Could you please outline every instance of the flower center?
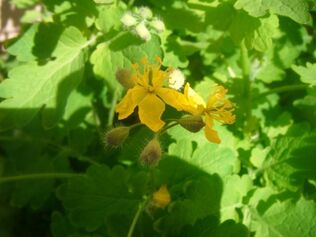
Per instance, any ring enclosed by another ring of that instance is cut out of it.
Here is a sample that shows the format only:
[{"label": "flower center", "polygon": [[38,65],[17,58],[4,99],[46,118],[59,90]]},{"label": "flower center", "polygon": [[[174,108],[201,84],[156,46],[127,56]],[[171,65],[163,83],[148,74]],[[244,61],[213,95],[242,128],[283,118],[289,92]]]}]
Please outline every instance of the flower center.
[{"label": "flower center", "polygon": [[154,87],[150,86],[148,86],[147,89],[149,93],[154,93],[155,90]]}]

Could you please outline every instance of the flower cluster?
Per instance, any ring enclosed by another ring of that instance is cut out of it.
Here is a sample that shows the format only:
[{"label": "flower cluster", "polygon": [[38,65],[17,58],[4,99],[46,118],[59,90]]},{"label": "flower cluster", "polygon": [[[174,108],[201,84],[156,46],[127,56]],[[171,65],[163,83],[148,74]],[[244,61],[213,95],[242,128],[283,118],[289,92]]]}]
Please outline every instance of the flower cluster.
[{"label": "flower cluster", "polygon": [[156,17],[154,17],[152,11],[147,7],[142,7],[134,9],[134,11],[129,11],[124,13],[121,19],[122,24],[130,30],[135,33],[142,39],[146,41],[150,40],[151,38],[151,31],[158,33],[160,33],[164,31],[165,30],[165,26],[163,22],[163,21]]},{"label": "flower cluster", "polygon": [[169,68],[165,70],[161,70],[161,59],[157,58],[157,64],[149,64],[147,59],[143,59],[141,67],[137,64],[133,64],[133,71],[128,79],[130,83],[124,83],[130,85],[126,95],[116,107],[116,111],[120,120],[124,119],[133,113],[137,106],[140,122],[148,127],[155,132],[160,132],[166,123],[160,118],[165,110],[166,104],[178,110],[192,115],[177,120],[180,125],[192,132],[197,132],[203,127],[207,139],[212,142],[216,143],[220,143],[220,139],[213,127],[215,120],[223,124],[232,124],[235,120],[235,115],[233,115],[233,104],[229,100],[225,98],[227,91],[223,86],[217,86],[211,94],[206,103],[190,86],[187,82],[183,93],[178,91],[183,85],[185,81],[184,77],[180,70]]}]

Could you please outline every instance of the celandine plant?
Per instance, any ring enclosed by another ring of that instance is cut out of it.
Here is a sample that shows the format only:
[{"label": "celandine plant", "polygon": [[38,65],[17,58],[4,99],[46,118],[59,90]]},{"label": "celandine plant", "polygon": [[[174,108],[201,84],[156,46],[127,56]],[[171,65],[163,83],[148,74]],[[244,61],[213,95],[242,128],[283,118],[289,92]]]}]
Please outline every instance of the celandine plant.
[{"label": "celandine plant", "polygon": [[[207,103],[190,87],[189,83],[186,83],[183,94],[179,91],[183,86],[185,82],[184,75],[177,69],[169,68],[165,71],[161,69],[161,60],[158,56],[156,64],[148,65],[148,60],[145,58],[142,63],[142,69],[140,69],[138,64],[132,64],[133,72],[125,71],[128,69],[120,69],[117,74],[117,78],[120,83],[128,89],[126,94],[122,100],[116,107],[116,111],[120,120],[125,119],[133,113],[136,107],[138,108],[138,113],[141,124],[145,125],[152,130],[156,134],[154,140],[158,140],[159,134],[178,124],[185,128],[191,132],[197,132],[205,126],[205,136],[211,142],[220,143],[220,139],[217,133],[213,128],[214,120],[219,121],[224,124],[230,124],[235,121],[235,117],[232,113],[233,109],[233,105],[225,96],[227,90],[221,86],[217,86],[209,97]],[[105,136],[108,144],[117,147],[119,139],[122,144],[129,134],[126,132],[130,129],[126,127],[118,127],[107,132]],[[181,112],[186,112],[192,114],[192,116],[186,116],[178,119],[172,118],[166,118],[171,122],[166,123],[160,119],[165,109],[165,103]],[[205,117],[203,121],[202,117]]]},{"label": "celandine plant", "polygon": [[[228,237],[281,237],[316,236],[316,174],[316,132],[316,87],[315,0],[290,0],[268,1],[232,0],[226,1],[184,0],[13,0],[1,1],[0,58],[0,237],[142,237]],[[11,39],[11,22],[17,23],[18,37]],[[19,8],[19,14],[4,14]],[[10,18],[23,14],[18,20]]]}]

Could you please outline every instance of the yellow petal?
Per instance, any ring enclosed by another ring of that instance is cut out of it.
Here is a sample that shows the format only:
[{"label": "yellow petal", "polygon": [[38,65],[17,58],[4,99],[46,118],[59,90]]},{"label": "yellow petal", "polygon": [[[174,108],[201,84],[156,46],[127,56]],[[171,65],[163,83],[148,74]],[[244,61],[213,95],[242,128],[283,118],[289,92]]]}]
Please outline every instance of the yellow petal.
[{"label": "yellow petal", "polygon": [[183,108],[187,103],[187,101],[184,95],[173,89],[167,88],[160,88],[156,90],[156,93],[164,102],[178,110],[178,111],[183,110],[184,110]]},{"label": "yellow petal", "polygon": [[206,138],[211,142],[213,142],[219,144],[221,141],[219,137],[217,132],[213,129],[213,121],[211,117],[207,116],[206,115],[205,123],[206,123],[204,131],[205,133]]},{"label": "yellow petal", "polygon": [[190,87],[189,83],[186,83],[184,90],[184,95],[186,99],[187,102],[184,107],[183,110],[190,113],[194,115],[201,115],[204,111],[206,105],[203,99]]},{"label": "yellow petal", "polygon": [[149,93],[139,104],[139,117],[141,122],[147,126],[152,130],[156,132],[163,127],[164,123],[160,118],[165,109],[165,105],[155,94]]},{"label": "yellow petal", "polygon": [[223,86],[216,86],[214,92],[209,96],[207,104],[207,108],[217,107],[222,106],[224,99],[225,96],[227,91]]},{"label": "yellow petal", "polygon": [[132,114],[135,108],[139,103],[146,95],[147,94],[146,90],[142,87],[138,86],[136,86],[131,89],[128,90],[127,93],[120,103],[116,106],[116,112],[120,114],[119,115],[118,119],[123,119],[127,117],[131,114]]}]

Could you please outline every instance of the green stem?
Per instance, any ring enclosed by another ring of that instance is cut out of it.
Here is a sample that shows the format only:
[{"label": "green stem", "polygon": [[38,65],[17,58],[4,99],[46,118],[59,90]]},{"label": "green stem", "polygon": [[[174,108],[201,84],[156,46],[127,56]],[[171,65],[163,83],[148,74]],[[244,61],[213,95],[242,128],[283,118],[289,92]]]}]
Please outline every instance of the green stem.
[{"label": "green stem", "polygon": [[132,237],[134,230],[136,226],[138,220],[145,206],[146,200],[140,204],[139,205],[138,209],[133,219],[128,232],[127,237]]},{"label": "green stem", "polygon": [[241,53],[240,57],[241,55],[240,61],[241,59],[241,67],[244,79],[245,79],[249,80],[250,64],[249,60],[248,51],[246,47],[244,42],[242,42],[240,46]]},{"label": "green stem", "polygon": [[29,174],[13,176],[5,177],[0,177],[0,183],[12,182],[16,181],[20,181],[34,179],[46,179],[65,178],[71,178],[75,177],[82,176],[82,174],[64,173],[39,173],[37,174]]},{"label": "green stem", "polygon": [[252,107],[252,97],[251,90],[250,71],[250,64],[249,60],[248,51],[245,45],[244,41],[243,41],[240,46],[241,53],[240,57],[241,67],[243,75],[243,80],[244,86],[243,95],[245,103],[245,109],[246,121],[245,126],[246,126],[250,123],[252,115],[251,113]]},{"label": "green stem", "polygon": [[179,124],[177,123],[179,122],[173,121],[175,122],[172,122],[167,125],[160,130],[157,134],[157,136],[158,136],[162,134],[168,130],[168,129],[173,127]]},{"label": "green stem", "polygon": [[107,126],[110,127],[114,124],[113,123],[115,112],[116,105],[119,98],[120,92],[119,94],[120,90],[117,88],[114,92],[113,98],[112,99],[111,106],[108,116],[108,121]]},{"label": "green stem", "polygon": [[68,146],[64,146],[53,142],[53,141],[46,139],[36,139],[27,135],[23,136],[19,136],[17,137],[9,136],[0,136],[0,141],[18,141],[27,142],[40,143],[44,144],[49,145],[50,148],[55,150],[58,151],[65,152],[72,155],[79,160],[89,162],[90,164],[94,164],[97,165],[98,163],[94,161],[90,158],[86,156],[80,154]]},{"label": "green stem", "polygon": [[108,46],[109,45],[119,38],[128,33],[129,32],[123,31],[122,31],[118,33],[113,37],[109,39],[105,42]]},{"label": "green stem", "polygon": [[259,99],[266,96],[270,94],[286,92],[293,91],[302,90],[306,90],[308,87],[308,85],[289,85],[285,86],[282,86],[274,88],[265,92],[264,92],[257,97],[257,99]]}]

